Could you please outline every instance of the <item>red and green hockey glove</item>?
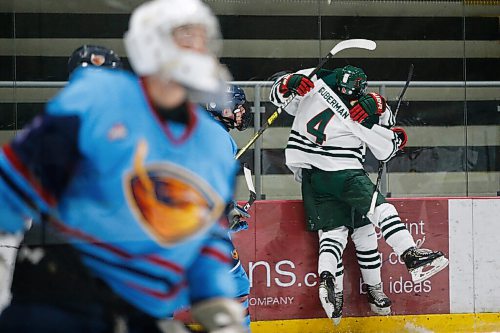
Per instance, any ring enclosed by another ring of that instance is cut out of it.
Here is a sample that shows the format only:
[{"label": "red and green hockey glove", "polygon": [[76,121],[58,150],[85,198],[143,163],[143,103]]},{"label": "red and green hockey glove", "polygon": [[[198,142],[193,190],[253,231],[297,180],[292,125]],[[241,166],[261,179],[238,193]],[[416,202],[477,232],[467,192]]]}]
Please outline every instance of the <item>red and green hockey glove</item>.
[{"label": "red and green hockey glove", "polygon": [[314,83],[306,76],[301,74],[291,74],[284,77],[279,87],[280,94],[281,92],[285,98],[289,96],[293,93],[300,95],[298,96],[303,96],[309,92],[314,87]]},{"label": "red and green hockey glove", "polygon": [[386,107],[386,101],[384,97],[376,93],[369,93],[366,95],[361,97],[353,107],[349,110],[351,119],[361,124],[366,127],[371,129],[374,125],[378,123],[380,115],[385,111]]}]

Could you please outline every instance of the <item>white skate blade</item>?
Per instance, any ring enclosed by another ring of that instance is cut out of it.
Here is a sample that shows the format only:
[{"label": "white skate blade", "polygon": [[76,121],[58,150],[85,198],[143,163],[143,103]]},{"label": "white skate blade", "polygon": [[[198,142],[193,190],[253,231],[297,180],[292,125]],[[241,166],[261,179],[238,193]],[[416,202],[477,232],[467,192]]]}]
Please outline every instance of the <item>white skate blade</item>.
[{"label": "white skate blade", "polygon": [[437,258],[433,261],[425,266],[419,267],[411,271],[412,281],[415,283],[419,283],[423,281],[428,279],[442,270],[448,266],[448,259],[443,256]]},{"label": "white skate blade", "polygon": [[379,307],[374,304],[371,304],[370,302],[370,307],[372,312],[378,315],[385,316],[390,314],[391,312],[391,306],[385,307]]},{"label": "white skate blade", "polygon": [[339,325],[341,321],[341,318],[343,317],[340,317],[336,318],[331,318],[332,321],[335,326]]}]

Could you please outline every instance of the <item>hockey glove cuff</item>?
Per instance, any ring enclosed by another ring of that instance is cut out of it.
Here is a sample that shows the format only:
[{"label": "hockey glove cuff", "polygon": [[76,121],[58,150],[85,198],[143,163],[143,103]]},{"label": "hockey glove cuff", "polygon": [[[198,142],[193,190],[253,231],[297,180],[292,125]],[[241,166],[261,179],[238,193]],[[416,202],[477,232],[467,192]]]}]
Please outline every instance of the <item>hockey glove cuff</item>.
[{"label": "hockey glove cuff", "polygon": [[309,92],[314,87],[314,83],[306,76],[301,74],[291,74],[283,78],[279,88],[280,93],[282,93],[285,98],[290,96],[293,93],[300,95],[298,96],[303,96]]},{"label": "hockey glove cuff", "polygon": [[401,150],[405,147],[407,143],[408,137],[404,129],[399,127],[395,127],[391,129],[395,134],[396,134],[398,146],[398,149]]}]

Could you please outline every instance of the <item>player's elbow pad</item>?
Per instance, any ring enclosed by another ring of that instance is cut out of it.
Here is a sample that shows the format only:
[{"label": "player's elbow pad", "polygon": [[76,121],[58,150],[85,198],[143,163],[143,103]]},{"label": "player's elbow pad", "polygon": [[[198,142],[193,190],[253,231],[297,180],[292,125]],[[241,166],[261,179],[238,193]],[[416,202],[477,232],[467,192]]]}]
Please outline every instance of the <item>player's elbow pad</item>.
[{"label": "player's elbow pad", "polygon": [[385,162],[389,160],[395,155],[398,150],[399,146],[399,142],[395,133],[391,130],[378,125],[374,125],[372,130],[376,135],[371,142],[366,142],[376,159],[380,161]]}]

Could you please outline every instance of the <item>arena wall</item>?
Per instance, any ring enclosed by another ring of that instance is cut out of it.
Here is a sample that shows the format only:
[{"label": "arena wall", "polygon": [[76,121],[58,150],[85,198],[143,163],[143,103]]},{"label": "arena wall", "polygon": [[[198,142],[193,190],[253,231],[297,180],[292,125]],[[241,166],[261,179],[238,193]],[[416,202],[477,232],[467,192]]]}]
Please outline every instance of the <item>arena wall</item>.
[{"label": "arena wall", "polygon": [[382,255],[382,277],[385,291],[393,302],[392,315],[388,317],[372,317],[361,280],[352,242],[348,245],[344,259],[345,274],[344,287],[344,319],[335,329],[326,317],[317,297],[317,275],[316,271],[318,247],[316,234],[304,231],[304,215],[301,201],[259,201],[252,207],[250,229],[234,235],[239,254],[251,280],[250,312],[254,321],[253,327],[255,332],[466,332],[491,332],[500,329],[500,280],[496,278],[500,270],[500,244],[495,228],[499,221],[500,211],[500,198],[411,198],[413,199],[391,199],[419,246],[445,251],[451,261],[449,267],[431,279],[418,284],[413,283],[404,265],[395,253],[381,240],[378,245]]}]

